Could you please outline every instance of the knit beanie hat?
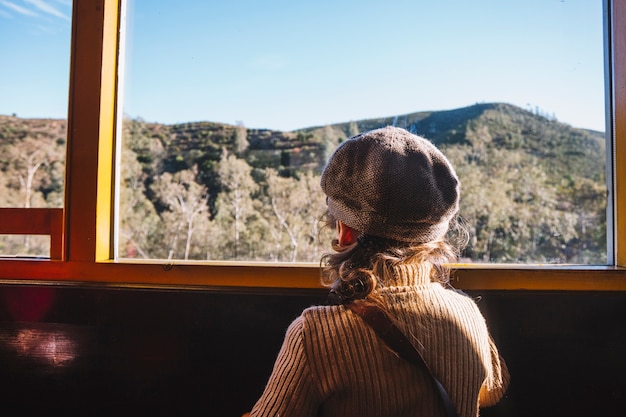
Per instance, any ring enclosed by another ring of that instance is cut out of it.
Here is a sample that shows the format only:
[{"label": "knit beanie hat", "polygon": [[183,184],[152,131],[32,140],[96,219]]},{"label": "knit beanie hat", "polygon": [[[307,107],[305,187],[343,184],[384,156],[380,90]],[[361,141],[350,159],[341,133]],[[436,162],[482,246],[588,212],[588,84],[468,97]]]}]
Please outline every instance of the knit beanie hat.
[{"label": "knit beanie hat", "polygon": [[340,144],[328,161],[321,178],[321,187],[327,197],[328,210],[332,216],[361,233],[394,239],[407,242],[424,243],[438,239],[446,234],[451,218],[458,212],[460,187],[459,179],[448,159],[429,141],[400,128],[388,126],[355,136]]}]

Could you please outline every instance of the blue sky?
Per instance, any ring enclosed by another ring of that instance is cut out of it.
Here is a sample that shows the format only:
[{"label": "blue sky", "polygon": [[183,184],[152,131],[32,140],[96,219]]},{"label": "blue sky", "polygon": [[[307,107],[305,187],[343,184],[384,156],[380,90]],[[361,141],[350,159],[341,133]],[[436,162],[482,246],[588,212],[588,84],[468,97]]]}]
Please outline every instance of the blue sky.
[{"label": "blue sky", "polygon": [[[452,109],[480,102],[505,102],[541,111],[574,126],[604,131],[604,74],[602,40],[602,2],[598,0],[422,0],[328,0],[306,1],[280,0],[191,0],[188,8],[182,8],[183,1],[159,0],[135,0],[129,4],[124,99],[124,113],[155,122],[211,121],[282,130],[423,111]],[[71,5],[69,0],[0,0],[0,47],[3,63],[0,67],[0,114],[16,114],[21,117],[66,117]]]}]

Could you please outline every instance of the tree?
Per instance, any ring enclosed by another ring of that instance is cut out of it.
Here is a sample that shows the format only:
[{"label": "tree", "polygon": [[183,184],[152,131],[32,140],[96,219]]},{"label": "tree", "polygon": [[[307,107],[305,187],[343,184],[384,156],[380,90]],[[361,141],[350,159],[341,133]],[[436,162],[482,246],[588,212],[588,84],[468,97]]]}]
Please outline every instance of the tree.
[{"label": "tree", "polygon": [[318,131],[322,152],[322,156],[323,160],[319,162],[321,162],[322,167],[330,157],[336,148],[339,143],[345,138],[341,132],[335,131],[330,125],[326,125]]},{"label": "tree", "polygon": [[357,135],[360,133],[357,122],[355,121],[351,121],[349,122],[348,131],[348,137],[352,137]]},{"label": "tree", "polygon": [[298,181],[293,178],[286,178],[280,177],[274,169],[267,169],[266,180],[268,184],[267,191],[272,212],[278,222],[279,227],[288,235],[290,254],[288,260],[294,262],[297,258],[300,236],[302,230],[305,226],[304,220],[302,214],[307,204],[303,197],[302,189]]},{"label": "tree", "polygon": [[320,186],[320,175],[317,175],[312,172],[308,172],[300,176],[300,182],[304,195],[304,204],[307,208],[302,212],[303,219],[306,225],[304,237],[306,244],[306,255],[301,260],[305,261],[318,262],[323,252],[327,251],[330,247],[330,243],[335,236],[335,228],[322,228],[322,224],[323,217],[327,210],[326,197]]},{"label": "tree", "polygon": [[163,226],[161,219],[156,212],[153,203],[145,196],[145,184],[146,176],[142,171],[141,166],[137,159],[137,154],[126,145],[122,152],[119,211],[119,256],[130,258],[142,258],[147,259],[161,257],[163,238],[162,234]]},{"label": "tree", "polygon": [[19,184],[17,188],[21,191],[23,199],[20,206],[26,208],[32,207],[34,197],[44,202],[43,196],[37,194],[37,187],[44,177],[39,174],[41,168],[46,165],[52,165],[57,159],[54,142],[46,138],[41,138],[37,139],[29,136],[8,149],[9,158],[13,161],[13,171],[16,179]]},{"label": "tree", "polygon": [[222,190],[218,195],[216,201],[217,214],[216,218],[224,231],[231,230],[226,234],[225,249],[230,249],[230,255],[224,255],[236,259],[249,254],[243,250],[242,237],[247,233],[246,224],[248,220],[257,215],[252,196],[259,188],[251,175],[252,168],[244,160],[230,154],[224,149],[219,163],[217,167],[217,173]]},{"label": "tree", "polygon": [[241,120],[236,123],[235,134],[235,151],[238,156],[242,156],[248,148],[249,144],[247,137],[247,130],[245,126]]},{"label": "tree", "polygon": [[173,174],[165,173],[156,178],[152,188],[158,198],[168,209],[162,213],[163,222],[168,233],[170,242],[167,259],[173,259],[177,254],[179,238],[183,237],[185,244],[183,259],[189,259],[195,222],[199,215],[208,213],[208,205],[207,188],[194,181],[197,174],[197,166],[190,170],[183,170]]},{"label": "tree", "polygon": [[606,216],[607,194],[606,186],[585,178],[567,182],[564,192],[570,199],[561,203],[561,210],[570,212],[577,217],[576,229],[578,237],[569,242],[566,248],[569,262],[585,264],[603,264],[607,263],[606,254],[607,231],[606,224]]},{"label": "tree", "polygon": [[319,261],[323,248],[331,241],[328,236],[321,237],[320,220],[326,209],[325,197],[319,185],[320,176],[309,172],[300,175],[300,178],[282,177],[273,169],[266,169],[266,175],[268,206],[271,208],[266,211],[266,216],[275,248],[272,255],[274,260],[285,260],[290,262],[303,261]]}]

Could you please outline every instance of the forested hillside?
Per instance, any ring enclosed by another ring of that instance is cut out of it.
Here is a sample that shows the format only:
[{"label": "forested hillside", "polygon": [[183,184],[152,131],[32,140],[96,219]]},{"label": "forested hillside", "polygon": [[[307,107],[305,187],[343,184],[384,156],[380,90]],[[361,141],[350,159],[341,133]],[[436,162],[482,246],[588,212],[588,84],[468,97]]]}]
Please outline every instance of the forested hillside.
[{"label": "forested hillside", "polygon": [[[471,232],[471,242],[463,255],[471,262],[498,262],[606,263],[606,227],[605,142],[603,133],[572,128],[549,117],[506,104],[492,102],[449,111],[425,112],[282,132],[209,122],[166,125],[134,119],[124,119],[120,213],[120,257],[217,260],[318,261],[322,251],[327,250],[331,231],[322,229],[319,220],[326,206],[319,185],[319,175],[328,156],[341,141],[360,132],[387,125],[401,126],[432,141],[446,153],[456,167],[462,183],[461,215]],[[58,206],[62,205],[63,156],[65,141],[65,122],[61,120],[32,120],[0,115],[0,206]],[[29,253],[20,239],[4,243],[3,253]]]}]

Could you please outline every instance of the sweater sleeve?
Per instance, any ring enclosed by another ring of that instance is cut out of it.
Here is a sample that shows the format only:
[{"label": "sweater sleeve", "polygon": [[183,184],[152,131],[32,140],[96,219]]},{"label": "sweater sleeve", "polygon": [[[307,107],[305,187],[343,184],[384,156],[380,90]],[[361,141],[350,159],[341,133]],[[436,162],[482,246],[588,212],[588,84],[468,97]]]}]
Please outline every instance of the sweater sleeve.
[{"label": "sweater sleeve", "polygon": [[503,396],[508,386],[510,378],[507,366],[504,360],[500,355],[493,339],[489,337],[490,350],[491,354],[491,368],[488,373],[488,375],[479,392],[479,407],[487,407],[495,405]]},{"label": "sweater sleeve", "polygon": [[261,397],[252,409],[250,415],[252,417],[272,417],[293,416],[312,417],[317,415],[320,400],[311,376],[310,368],[307,361],[302,342],[302,320],[299,316],[289,327],[282,346],[280,350],[271,375]]}]

